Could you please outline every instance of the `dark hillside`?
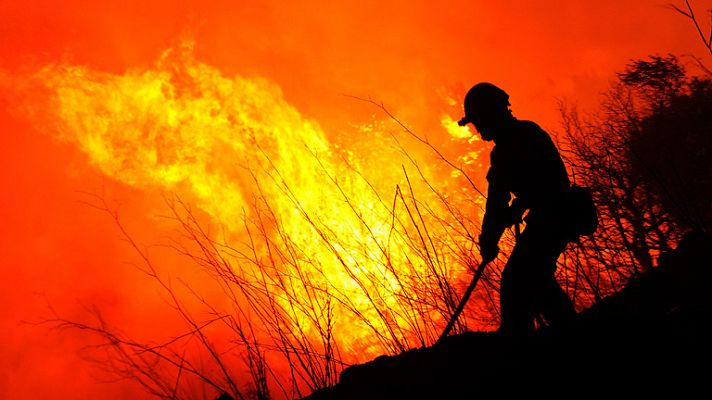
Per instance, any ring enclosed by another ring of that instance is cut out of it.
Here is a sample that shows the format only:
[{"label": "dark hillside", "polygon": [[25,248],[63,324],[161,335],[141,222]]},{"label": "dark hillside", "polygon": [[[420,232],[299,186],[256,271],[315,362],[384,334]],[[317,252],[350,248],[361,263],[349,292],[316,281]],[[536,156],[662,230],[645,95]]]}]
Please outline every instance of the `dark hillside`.
[{"label": "dark hillside", "polygon": [[342,372],[339,385],[313,394],[307,399],[364,399],[461,398],[486,393],[517,393],[531,391],[547,393],[568,389],[560,394],[581,395],[594,392],[613,395],[620,390],[651,393],[664,389],[681,393],[700,389],[708,395],[711,381],[709,318],[712,314],[712,273],[707,255],[712,248],[708,237],[702,234],[689,234],[681,242],[678,249],[660,258],[660,265],[647,274],[630,281],[624,289],[579,314],[575,324],[557,329],[541,329],[532,338],[520,339],[502,337],[495,333],[472,332],[452,337],[432,347],[411,350],[396,356],[383,356],[365,364],[353,366]]}]

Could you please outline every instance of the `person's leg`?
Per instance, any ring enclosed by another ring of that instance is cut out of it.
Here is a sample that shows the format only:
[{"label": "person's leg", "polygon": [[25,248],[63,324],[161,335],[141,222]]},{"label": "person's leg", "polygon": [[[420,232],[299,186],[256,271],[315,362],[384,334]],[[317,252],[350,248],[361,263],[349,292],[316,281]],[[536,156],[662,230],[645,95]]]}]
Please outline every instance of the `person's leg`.
[{"label": "person's leg", "polygon": [[560,286],[552,273],[545,281],[542,286],[542,290],[540,302],[540,311],[547,323],[551,326],[561,326],[571,322],[576,314],[574,306],[567,294]]},{"label": "person's leg", "polygon": [[536,309],[535,312],[542,315],[549,325],[559,325],[564,324],[572,320],[575,315],[575,310],[572,302],[565,291],[559,284],[556,279],[555,274],[558,258],[565,248],[566,242],[550,236],[541,236],[542,240],[538,241],[536,249],[533,253],[539,271],[537,277],[537,292],[535,296]]},{"label": "person's leg", "polygon": [[502,273],[500,288],[500,302],[501,324],[499,330],[503,334],[522,336],[531,334],[534,330],[532,303],[531,295],[530,278],[531,266],[528,262],[530,258],[530,247],[523,234],[521,240],[516,244]]}]

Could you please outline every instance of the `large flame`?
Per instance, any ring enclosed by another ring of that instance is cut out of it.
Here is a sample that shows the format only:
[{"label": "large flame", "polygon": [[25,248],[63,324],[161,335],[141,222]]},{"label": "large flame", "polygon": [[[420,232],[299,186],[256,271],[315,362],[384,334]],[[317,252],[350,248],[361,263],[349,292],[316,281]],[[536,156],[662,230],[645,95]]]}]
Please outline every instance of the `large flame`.
[{"label": "large flame", "polygon": [[[284,101],[278,87],[264,80],[224,77],[215,69],[192,59],[192,44],[188,43],[177,49],[164,52],[155,70],[129,72],[122,76],[96,72],[76,66],[53,67],[45,71],[47,82],[56,92],[56,105],[62,138],[75,143],[89,156],[90,162],[109,176],[129,185],[141,188],[155,187],[192,194],[202,209],[233,230],[237,229],[243,209],[249,208],[244,167],[253,167],[268,155],[276,170],[288,172],[301,193],[306,188],[316,188],[320,173],[304,154],[309,150],[329,157],[330,147],[318,125],[304,118]],[[305,203],[315,199],[304,198]]]},{"label": "large flame", "polygon": [[[449,174],[416,161],[401,146],[386,156],[373,147],[372,154],[358,154],[331,143],[317,123],[306,118],[284,100],[279,88],[266,80],[224,76],[217,69],[194,60],[192,42],[164,52],[154,69],[115,75],[70,65],[50,66],[38,75],[52,91],[53,107],[61,138],[79,146],[92,164],[112,178],[136,188],[165,190],[176,193],[183,199],[192,202],[225,228],[224,242],[248,243],[249,229],[269,213],[268,237],[262,245],[253,245],[256,256],[248,263],[239,257],[232,258],[233,267],[252,269],[265,267],[260,260],[275,246],[285,253],[297,248],[299,254],[270,261],[270,266],[280,271],[279,286],[270,290],[290,292],[275,296],[291,314],[296,325],[309,325],[309,313],[291,303],[323,294],[320,305],[311,307],[312,311],[327,304],[338,319],[338,346],[358,350],[360,360],[383,352],[384,337],[406,346],[433,339],[445,305],[432,298],[432,293],[440,293],[444,301],[453,295],[441,280],[464,270],[465,249],[472,247],[471,236],[451,226],[473,227],[472,221],[458,221],[443,190],[453,181]],[[456,140],[476,141],[472,134],[445,115],[441,123]],[[464,165],[473,164],[480,154],[472,151],[462,159]],[[378,124],[364,127],[358,133],[363,136],[378,130]],[[284,276],[299,282],[284,285]],[[409,163],[410,177],[401,162]],[[318,325],[307,329],[318,335]],[[392,157],[400,152],[402,161]]]}]

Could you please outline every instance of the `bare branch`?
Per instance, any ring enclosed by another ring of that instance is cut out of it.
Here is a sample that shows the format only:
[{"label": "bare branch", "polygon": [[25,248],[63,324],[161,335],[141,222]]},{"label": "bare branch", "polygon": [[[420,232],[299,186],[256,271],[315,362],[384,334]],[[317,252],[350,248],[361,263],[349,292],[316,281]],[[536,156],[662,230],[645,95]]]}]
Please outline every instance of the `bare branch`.
[{"label": "bare branch", "polygon": [[427,146],[444,162],[462,174],[468,181],[473,189],[484,198],[488,197],[477,187],[467,173],[463,169],[461,166],[456,165],[447,158],[425,137],[421,137],[415,133],[386,108],[383,103],[379,103],[371,99],[367,99],[351,95],[345,95],[345,96],[364,102],[369,103],[379,108],[403,129],[407,133],[414,138]]},{"label": "bare branch", "polygon": [[[692,21],[703,43],[711,55],[712,53],[712,28],[711,26],[709,34],[705,34],[702,29],[698,20],[690,3],[689,0],[685,0],[685,3],[687,10],[684,10],[674,4],[670,4],[670,8],[689,19]],[[712,15],[712,9],[709,14]]]}]

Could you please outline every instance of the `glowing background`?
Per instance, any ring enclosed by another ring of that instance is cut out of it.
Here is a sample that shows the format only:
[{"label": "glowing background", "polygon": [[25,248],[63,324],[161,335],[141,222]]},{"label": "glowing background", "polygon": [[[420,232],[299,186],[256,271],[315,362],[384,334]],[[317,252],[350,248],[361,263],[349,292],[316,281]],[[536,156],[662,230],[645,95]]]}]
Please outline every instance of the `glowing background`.
[{"label": "glowing background", "polygon": [[[134,259],[105,215],[84,205],[82,192],[105,193],[121,202],[122,216],[147,244],[158,240],[163,200],[156,186],[128,186],[126,179],[96,165],[75,140],[60,140],[53,132],[58,120],[41,114],[28,119],[27,107],[18,105],[29,98],[37,102],[31,110],[47,110],[40,87],[18,87],[18,79],[49,65],[81,66],[93,74],[122,77],[129,70],[152,70],[165,49],[178,47],[185,37],[195,42],[194,59],[232,80],[237,74],[251,81],[260,76],[277,99],[296,112],[291,118],[318,123],[325,143],[354,143],[354,150],[373,150],[366,139],[348,137],[353,127],[369,124],[378,110],[341,95],[348,94],[381,100],[417,132],[426,132],[444,146],[451,145],[441,124],[442,115],[456,113],[457,107],[447,106],[446,95],[463,93],[469,85],[482,79],[496,82],[509,91],[516,116],[533,119],[553,131],[557,126],[556,99],[576,100],[583,108],[594,105],[614,73],[630,59],[654,53],[700,54],[700,46],[689,23],[658,1],[628,1],[586,2],[471,1],[446,4],[402,2],[353,2],[337,4],[314,2],[260,4],[130,1],[112,4],[90,1],[36,2],[0,2],[0,153],[0,210],[3,287],[0,293],[0,392],[8,399],[36,396],[63,398],[126,398],[135,388],[124,383],[97,385],[95,366],[81,362],[76,350],[85,343],[81,337],[21,324],[47,314],[45,297],[66,315],[83,316],[82,304],[95,304],[139,336],[160,331],[163,305],[153,285],[126,262]],[[698,10],[710,8],[710,2],[696,2]]]}]

